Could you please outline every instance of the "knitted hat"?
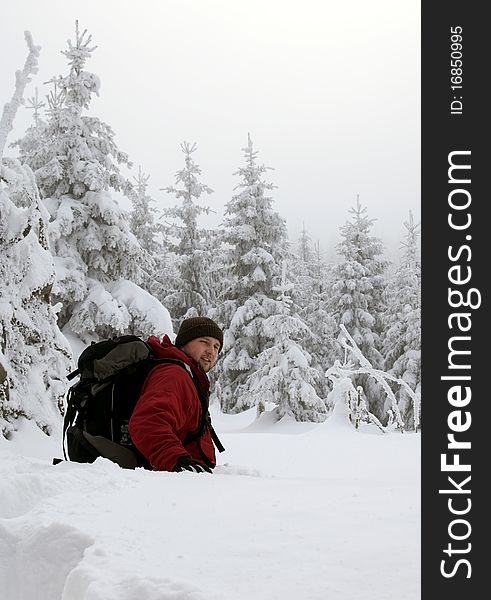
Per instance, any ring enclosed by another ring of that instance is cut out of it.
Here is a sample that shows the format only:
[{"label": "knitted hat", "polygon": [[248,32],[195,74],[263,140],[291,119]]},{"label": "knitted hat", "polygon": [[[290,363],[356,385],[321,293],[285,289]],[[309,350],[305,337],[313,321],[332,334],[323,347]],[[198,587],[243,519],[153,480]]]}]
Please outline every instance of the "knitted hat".
[{"label": "knitted hat", "polygon": [[183,321],[180,326],[179,331],[175,340],[175,346],[180,348],[189,342],[199,337],[203,337],[208,336],[217,339],[220,343],[220,350],[223,345],[223,332],[219,327],[212,319],[205,317],[191,317]]}]

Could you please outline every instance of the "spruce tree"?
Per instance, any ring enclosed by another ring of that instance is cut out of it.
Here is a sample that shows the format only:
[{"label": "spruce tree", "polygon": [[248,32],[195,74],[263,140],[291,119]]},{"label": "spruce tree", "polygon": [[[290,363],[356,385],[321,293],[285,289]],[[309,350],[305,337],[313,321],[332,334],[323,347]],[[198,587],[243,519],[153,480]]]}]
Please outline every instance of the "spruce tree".
[{"label": "spruce tree", "polygon": [[257,163],[258,152],[254,150],[252,140],[248,134],[248,145],[243,149],[246,165],[238,169],[235,174],[242,178],[236,189],[241,190],[226,204],[223,239],[230,247],[227,257],[231,267],[232,285],[226,296],[240,304],[256,294],[260,294],[271,297],[274,278],[280,274],[280,265],[287,252],[287,237],[285,220],[273,209],[273,198],[266,193],[276,187],[262,178],[269,168]]},{"label": "spruce tree", "polygon": [[[62,52],[69,62],[69,73],[53,79],[46,125],[38,129],[39,136],[29,135],[18,142],[21,159],[33,169],[44,202],[50,214],[49,235],[51,247],[55,256],[56,284],[53,290],[55,301],[61,301],[62,307],[59,316],[59,327],[66,326],[85,340],[122,333],[130,329],[133,316],[132,309],[113,294],[118,281],[125,280],[138,284],[141,280],[142,249],[129,228],[128,218],[111,194],[110,190],[130,194],[132,189],[130,182],[120,174],[119,165],[131,166],[127,156],[117,149],[112,129],[97,118],[83,114],[89,109],[92,96],[99,93],[100,82],[96,75],[84,70],[87,61],[95,49],[86,30],[81,33],[76,22],[75,42],[68,41],[68,50]],[[149,334],[156,324],[150,317],[143,334]],[[140,289],[135,284],[134,293],[138,294]]]},{"label": "spruce tree", "polygon": [[303,309],[306,307],[315,285],[314,278],[314,254],[310,236],[303,223],[303,227],[294,253],[295,257],[291,265],[291,275],[294,281],[294,286],[291,297],[294,303]]},{"label": "spruce tree", "polygon": [[21,158],[26,165],[29,162],[27,158],[27,154],[33,152],[33,148],[37,148],[41,139],[45,134],[45,130],[47,126],[45,119],[43,117],[43,111],[50,102],[45,102],[39,98],[39,92],[37,86],[35,90],[35,95],[28,99],[26,109],[33,111],[33,123],[27,129],[22,139],[11,144],[12,147],[23,146],[20,152]]},{"label": "spruce tree", "polygon": [[144,173],[141,166],[139,166],[138,175],[134,178],[134,190],[131,195],[132,209],[130,213],[130,227],[132,232],[135,236],[143,249],[152,257],[160,250],[159,235],[163,228],[156,222],[156,209],[152,206],[155,202],[147,192],[149,176]]},{"label": "spruce tree", "polygon": [[[0,429],[4,435],[15,428],[15,420],[22,416],[31,419],[47,434],[58,433],[63,409],[63,398],[66,391],[66,375],[71,367],[71,351],[66,340],[58,328],[56,314],[51,304],[51,291],[54,281],[53,263],[47,239],[47,214],[40,200],[32,172],[14,159],[5,160],[0,172],[4,183],[0,187],[0,252],[2,256],[0,268]],[[21,205],[13,204],[12,197]]]},{"label": "spruce tree", "polygon": [[155,201],[147,192],[149,176],[145,174],[139,165],[138,175],[134,179],[134,190],[131,195],[132,209],[130,213],[130,229],[138,241],[142,249],[142,259],[140,264],[142,272],[141,286],[147,291],[158,298],[164,298],[168,292],[168,251],[165,244],[165,228],[158,220],[158,214],[154,207]]},{"label": "spruce tree", "polygon": [[196,145],[185,142],[180,145],[185,157],[185,167],[178,171],[175,178],[176,186],[170,186],[163,189],[168,193],[174,195],[181,203],[165,211],[166,216],[173,219],[173,223],[167,229],[168,236],[175,238],[176,242],[170,246],[176,257],[177,278],[174,282],[174,291],[165,298],[164,303],[169,307],[176,326],[182,319],[194,315],[205,315],[210,307],[211,295],[207,274],[212,263],[212,255],[209,248],[209,237],[206,231],[198,226],[199,215],[211,212],[209,208],[197,203],[203,193],[210,194],[214,191],[207,185],[200,182],[201,169],[192,156],[196,149]]},{"label": "spruce tree", "polygon": [[43,122],[40,114],[40,110],[46,107],[46,103],[39,99],[38,89],[36,86],[35,91],[35,95],[28,99],[28,105],[26,108],[33,110],[33,114],[34,124],[35,127],[39,127]]},{"label": "spruce tree", "polygon": [[323,371],[312,367],[312,357],[303,346],[302,340],[309,339],[312,335],[308,327],[300,317],[292,311],[292,301],[289,293],[293,285],[286,282],[286,261],[283,265],[282,284],[274,289],[280,292],[275,307],[275,314],[265,319],[262,324],[264,337],[269,340],[269,344],[257,357],[254,363],[254,370],[247,379],[237,404],[237,408],[257,405],[259,415],[265,410],[268,402],[277,406],[274,408],[277,418],[288,416],[298,421],[321,422],[327,417],[327,407],[324,399],[327,395],[327,386]]},{"label": "spruce tree", "polygon": [[[353,217],[341,229],[342,240],[338,245],[338,251],[342,259],[340,263],[334,266],[329,310],[338,326],[344,325],[363,355],[376,369],[383,368],[383,358],[380,350],[384,308],[383,293],[385,286],[385,273],[388,263],[382,258],[383,248],[381,240],[371,234],[371,229],[374,221],[367,216],[367,209],[360,204],[359,197],[357,197],[357,204],[349,210]],[[380,419],[385,418],[382,397],[379,390],[367,377],[361,377],[355,383],[363,387],[368,399],[370,410]],[[343,359],[341,350],[338,358]]]},{"label": "spruce tree", "polygon": [[313,262],[313,253],[311,239],[310,235],[305,227],[304,221],[303,224],[301,234],[298,243],[298,252],[300,260],[307,265],[311,265]]},{"label": "spruce tree", "polygon": [[32,73],[36,72],[39,47],[34,46],[30,33],[26,32],[25,36],[30,51],[23,70],[17,72],[15,91],[11,101],[5,105],[0,121],[0,252],[2,259],[0,263],[0,432],[7,437],[16,427],[16,420],[20,417],[30,418],[47,434],[59,432],[66,382],[65,377],[71,366],[71,351],[56,324],[56,315],[50,301],[51,290],[54,282],[54,269],[47,236],[47,213],[41,202],[32,171],[15,159],[3,158],[3,151],[17,110],[22,101],[24,91]]},{"label": "spruce tree", "polygon": [[76,21],[75,42],[68,40],[68,49],[61,52],[68,59],[69,71],[68,75],[55,77],[51,81],[54,89],[48,98],[49,104],[48,120],[43,136],[34,141],[25,139],[18,141],[21,160],[27,162],[35,173],[37,182],[43,198],[59,198],[64,195],[80,199],[88,192],[102,192],[111,188],[117,191],[131,192],[131,183],[120,174],[118,164],[131,166],[128,156],[117,149],[112,128],[97,118],[84,115],[85,111],[89,109],[92,96],[99,93],[100,81],[97,75],[84,70],[85,65],[97,47],[91,45],[92,39],[85,29],[81,34]]},{"label": "spruce tree", "polygon": [[343,260],[333,268],[333,283],[330,304],[332,313],[338,324],[345,326],[365,357],[377,368],[382,366],[383,360],[380,351],[380,335],[382,330],[383,296],[385,285],[385,272],[388,262],[381,258],[383,248],[381,240],[370,234],[374,220],[368,218],[366,208],[362,207],[357,196],[357,204],[348,211],[354,216],[341,229],[342,240],[338,246],[338,253]]},{"label": "spruce tree", "polygon": [[241,399],[248,388],[247,379],[254,370],[257,356],[271,344],[271,338],[264,334],[264,320],[279,312],[273,288],[281,276],[281,261],[289,256],[285,221],[273,209],[273,198],[266,193],[275,187],[262,179],[267,167],[257,163],[257,152],[253,148],[252,140],[248,135],[248,145],[243,149],[246,164],[235,173],[242,179],[237,187],[239,192],[227,203],[223,228],[223,240],[226,245],[226,258],[229,269],[228,287],[216,312],[216,317],[226,329],[221,361],[219,365],[218,376],[223,408],[226,412],[236,412],[247,407]]},{"label": "spruce tree", "polygon": [[[407,382],[410,387],[417,393],[421,394],[421,266],[418,249],[419,224],[415,224],[411,211],[407,222],[403,222],[406,229],[405,239],[402,244],[403,253],[400,265],[389,283],[385,292],[385,300],[387,304],[387,309],[384,316],[385,328],[382,347],[385,360],[385,370],[395,376]],[[419,422],[419,415],[414,415],[414,403],[403,387],[395,391],[398,401],[399,409],[407,429],[413,429],[415,421]]]},{"label": "spruce tree", "polygon": [[338,347],[336,343],[337,329],[336,321],[329,311],[329,300],[331,287],[329,266],[324,262],[319,242],[312,246],[310,241],[310,237],[304,226],[298,246],[298,255],[291,265],[291,273],[294,283],[294,288],[291,293],[292,300],[297,307],[300,316],[308,326],[309,335],[304,341],[304,345],[312,357],[312,366],[324,371],[333,364],[337,357]]}]

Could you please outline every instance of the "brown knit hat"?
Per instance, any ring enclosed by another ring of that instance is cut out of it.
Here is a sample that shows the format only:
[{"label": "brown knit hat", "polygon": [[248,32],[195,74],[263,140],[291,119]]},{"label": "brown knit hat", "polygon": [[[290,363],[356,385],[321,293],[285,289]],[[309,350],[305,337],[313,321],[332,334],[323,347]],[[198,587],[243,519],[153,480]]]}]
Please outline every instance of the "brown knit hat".
[{"label": "brown knit hat", "polygon": [[220,351],[223,345],[223,332],[213,320],[207,317],[191,317],[183,321],[180,326],[179,331],[175,340],[175,346],[180,348],[189,342],[199,337],[209,336],[217,339],[220,343]]}]

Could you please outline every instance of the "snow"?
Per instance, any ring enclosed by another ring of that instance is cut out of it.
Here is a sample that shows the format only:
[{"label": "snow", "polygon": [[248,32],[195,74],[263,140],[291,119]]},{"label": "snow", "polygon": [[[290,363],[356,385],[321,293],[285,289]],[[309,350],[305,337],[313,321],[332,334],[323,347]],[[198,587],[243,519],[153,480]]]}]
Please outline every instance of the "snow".
[{"label": "snow", "polygon": [[25,30],[24,35],[29,52],[22,71],[16,71],[16,80],[15,89],[11,101],[5,104],[0,119],[0,158],[2,157],[8,135],[13,127],[13,121],[19,107],[23,102],[23,97],[24,91],[27,85],[31,80],[31,75],[37,73],[38,69],[38,59],[41,48],[34,45],[31,33]]},{"label": "snow", "polygon": [[[131,192],[117,165],[130,166],[128,156],[117,150],[112,129],[95,117],[81,116],[101,84],[97,76],[82,70],[92,51],[91,38],[77,29],[75,45],[68,41],[70,74],[56,80],[62,95],[52,96],[51,116],[46,124],[29,129],[19,148],[25,165],[7,158],[0,167],[0,202],[5,208],[0,230],[4,247],[0,325],[6,347],[0,351],[0,418],[4,437],[0,435],[0,600],[230,600],[288,600],[415,599],[419,597],[420,434],[395,432],[361,422],[358,431],[350,424],[343,394],[364,407],[365,399],[347,376],[336,383],[320,413],[325,423],[297,422],[291,416],[311,418],[322,400],[312,385],[331,362],[329,301],[337,306],[339,322],[349,324],[353,338],[371,352],[360,364],[380,358],[372,326],[382,307],[385,261],[375,259],[383,250],[379,240],[368,235],[371,223],[357,202],[355,221],[341,229],[345,240],[339,247],[345,259],[324,286],[318,249],[316,275],[300,294],[312,307],[301,305],[314,331],[323,326],[313,352],[305,323],[290,314],[285,260],[289,260],[285,225],[266,192],[276,186],[261,179],[268,168],[259,164],[249,135],[238,192],[227,205],[221,258],[216,231],[210,239],[197,225],[199,215],[210,211],[191,201],[212,189],[197,181],[201,171],[191,157],[197,145],[182,144],[187,166],[175,178],[185,189],[165,188],[185,203],[167,213],[182,220],[170,237],[178,240],[178,262],[162,260],[165,277],[157,280],[112,192]],[[224,304],[212,307],[226,327],[221,398],[238,402],[233,408],[248,406],[249,383],[262,414],[254,408],[237,415],[221,414],[217,402],[211,406],[215,427],[227,449],[213,475],[123,470],[103,458],[90,465],[63,462],[53,467],[52,458],[61,455],[61,403],[70,364],[90,340],[118,333],[173,335],[170,312],[157,299],[134,283],[144,276],[162,293],[173,279],[172,269],[180,271],[180,285],[164,298],[185,298],[177,314],[199,310],[187,304],[190,290],[203,305],[223,296]],[[409,314],[414,302],[418,270],[404,267],[391,295],[405,303],[394,306],[395,336],[386,341],[401,383],[419,381],[418,313]],[[29,54],[23,72],[17,72],[15,90],[0,119],[0,156],[30,75],[36,71],[39,50],[26,33]],[[398,350],[400,319],[408,312],[408,347],[404,358]],[[232,265],[232,270],[215,290],[216,274]],[[53,283],[57,306],[50,305],[48,296]],[[282,288],[274,286],[282,265]],[[220,256],[218,267],[210,265],[213,257]],[[376,395],[381,412],[387,408]],[[279,301],[269,297],[282,291]]]},{"label": "snow", "polygon": [[103,458],[90,465],[64,462],[52,467],[51,458],[60,455],[60,438],[45,436],[31,421],[22,421],[10,440],[0,439],[0,582],[3,600],[209,600],[213,599],[256,600],[352,600],[419,599],[420,434],[382,434],[374,426],[356,431],[349,425],[338,402],[332,416],[323,424],[297,423],[287,417],[276,423],[268,411],[255,421],[255,409],[236,415],[224,415],[212,404],[212,415],[217,432],[227,449],[213,475],[123,470]]},{"label": "snow", "polygon": [[121,279],[116,282],[106,284],[106,288],[119,303],[126,307],[131,316],[133,325],[142,323],[146,325],[141,329],[147,329],[154,335],[161,337],[167,334],[172,340],[174,337],[172,322],[169,312],[157,299],[147,292],[130,281]]}]

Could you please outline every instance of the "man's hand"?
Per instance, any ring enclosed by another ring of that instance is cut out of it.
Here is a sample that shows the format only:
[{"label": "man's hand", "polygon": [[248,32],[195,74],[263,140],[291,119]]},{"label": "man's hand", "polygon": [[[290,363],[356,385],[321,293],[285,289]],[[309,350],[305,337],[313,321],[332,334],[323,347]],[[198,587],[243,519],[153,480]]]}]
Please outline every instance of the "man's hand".
[{"label": "man's hand", "polygon": [[175,472],[189,471],[199,473],[205,472],[212,473],[211,468],[194,460],[187,456],[182,456],[177,460],[176,464],[172,470]]}]

